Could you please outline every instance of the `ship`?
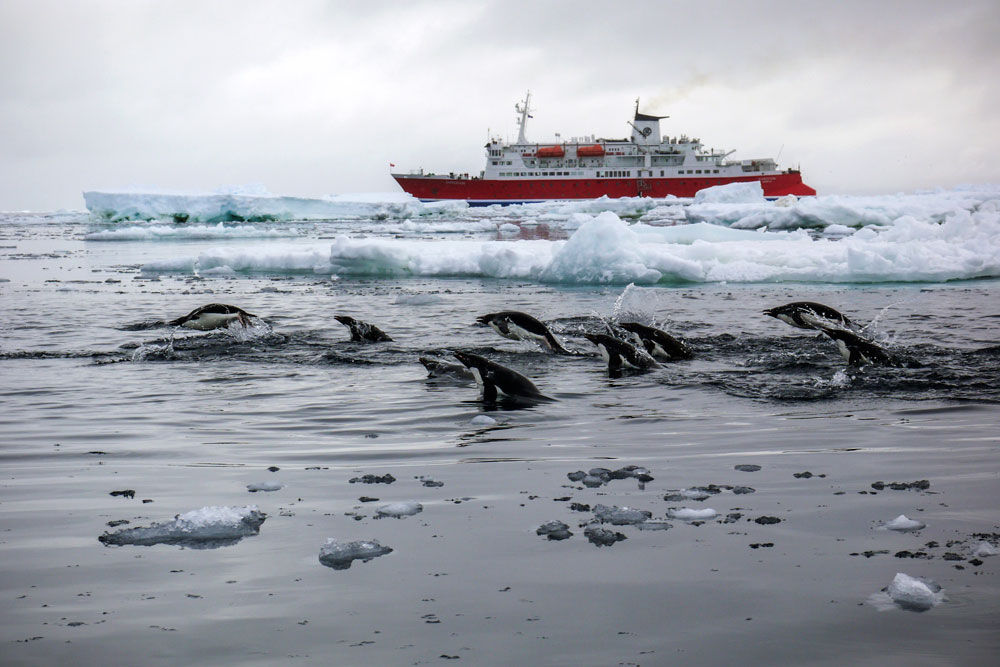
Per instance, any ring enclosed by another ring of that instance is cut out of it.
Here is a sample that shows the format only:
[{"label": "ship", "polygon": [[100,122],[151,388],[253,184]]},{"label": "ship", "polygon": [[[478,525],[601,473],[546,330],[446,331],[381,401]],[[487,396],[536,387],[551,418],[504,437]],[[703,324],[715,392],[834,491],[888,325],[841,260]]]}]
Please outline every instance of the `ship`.
[{"label": "ship", "polygon": [[799,169],[780,170],[772,158],[729,160],[734,151],[706,150],[699,139],[686,136],[660,136],[660,120],[670,117],[640,113],[637,98],[629,138],[613,139],[586,136],[546,143],[531,143],[526,138],[527,121],[531,116],[530,91],[514,106],[519,131],[517,141],[510,144],[492,136],[485,146],[487,164],[478,176],[455,172],[444,174],[417,172],[390,174],[404,191],[424,202],[463,200],[474,206],[516,204],[552,201],[634,197],[693,197],[698,191],[709,187],[740,182],[759,182],[765,197],[773,199],[788,195],[813,196],[817,191],[803,182]]}]

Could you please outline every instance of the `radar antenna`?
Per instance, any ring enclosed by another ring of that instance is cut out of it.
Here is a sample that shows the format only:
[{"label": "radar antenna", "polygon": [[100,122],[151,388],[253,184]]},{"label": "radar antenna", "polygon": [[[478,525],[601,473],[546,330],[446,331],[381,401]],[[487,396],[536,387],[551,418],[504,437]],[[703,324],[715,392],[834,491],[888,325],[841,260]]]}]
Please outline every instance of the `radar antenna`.
[{"label": "radar antenna", "polygon": [[529,114],[531,110],[529,106],[530,98],[530,90],[526,92],[526,98],[521,102],[515,104],[515,111],[520,115],[516,120],[519,129],[519,133],[517,143],[522,144],[528,143],[525,135],[526,120],[533,117]]}]

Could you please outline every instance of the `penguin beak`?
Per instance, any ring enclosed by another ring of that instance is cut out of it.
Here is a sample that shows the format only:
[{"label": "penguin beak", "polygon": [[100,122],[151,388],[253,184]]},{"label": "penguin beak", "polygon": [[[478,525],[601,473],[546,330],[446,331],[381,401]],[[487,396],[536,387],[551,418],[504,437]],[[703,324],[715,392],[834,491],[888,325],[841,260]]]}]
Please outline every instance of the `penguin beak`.
[{"label": "penguin beak", "polygon": [[775,314],[775,309],[771,308],[773,309],[768,309],[763,311],[763,314],[769,316],[773,317],[777,317],[776,312]]},{"label": "penguin beak", "polygon": [[488,314],[477,317],[476,321],[478,325],[488,326],[492,316],[491,314]]}]

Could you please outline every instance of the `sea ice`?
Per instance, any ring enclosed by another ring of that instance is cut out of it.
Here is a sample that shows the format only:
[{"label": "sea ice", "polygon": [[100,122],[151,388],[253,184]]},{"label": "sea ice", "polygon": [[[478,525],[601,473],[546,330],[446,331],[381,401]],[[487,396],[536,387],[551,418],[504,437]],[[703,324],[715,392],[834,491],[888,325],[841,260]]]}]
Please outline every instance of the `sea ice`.
[{"label": "sea ice", "polygon": [[260,492],[262,491],[267,492],[280,490],[283,486],[282,484],[274,481],[263,481],[259,482],[251,483],[246,486],[249,492]]},{"label": "sea ice", "polygon": [[977,545],[973,552],[973,556],[978,557],[984,557],[995,556],[999,553],[998,549],[987,542],[983,541]]},{"label": "sea ice", "polygon": [[486,415],[477,415],[471,419],[469,423],[470,425],[480,427],[485,427],[492,426],[497,424],[497,420],[493,418]]},{"label": "sea ice", "polygon": [[423,508],[419,502],[411,501],[406,502],[397,502],[384,505],[379,507],[376,513],[376,518],[392,517],[393,518],[401,518],[422,512]]},{"label": "sea ice", "polygon": [[941,603],[945,599],[943,589],[933,581],[921,578],[913,577],[903,573],[897,573],[891,583],[883,592],[870,596],[869,602],[881,610],[889,609],[895,606],[907,610],[921,612],[926,611]]},{"label": "sea ice", "polygon": [[209,506],[178,515],[170,522],[154,523],[147,527],[135,527],[101,535],[98,539],[106,545],[128,545],[149,546],[157,544],[172,544],[197,548],[212,548],[234,544],[244,537],[258,534],[266,515],[255,506],[234,507],[224,506]]},{"label": "sea ice", "polygon": [[716,510],[708,508],[698,510],[684,507],[679,509],[670,509],[667,513],[670,518],[681,520],[689,522],[711,520],[719,514]]},{"label": "sea ice", "polygon": [[711,203],[719,204],[748,203],[758,203],[762,204],[766,202],[760,182],[753,181],[751,182],[739,182],[705,188],[697,192],[694,199],[694,204]]},{"label": "sea ice", "polygon": [[361,560],[366,563],[374,558],[393,552],[392,548],[383,546],[376,540],[364,540],[345,543],[338,542],[335,538],[328,538],[326,544],[321,547],[319,557],[320,563],[337,570],[349,569],[354,560]]},{"label": "sea ice", "polygon": [[627,539],[625,535],[621,533],[609,530],[596,526],[589,526],[584,530],[584,534],[591,543],[597,546],[610,546],[619,541]]},{"label": "sea ice", "polygon": [[543,524],[536,529],[536,534],[540,536],[545,535],[550,540],[562,540],[567,539],[573,535],[567,524],[557,520]]},{"label": "sea ice", "polygon": [[593,507],[594,518],[601,523],[610,523],[613,525],[632,525],[639,524],[646,521],[652,516],[652,512],[628,507],[607,506],[598,504]]},{"label": "sea ice", "polygon": [[886,529],[902,532],[917,531],[926,527],[926,524],[919,521],[910,519],[902,514],[882,526]]}]

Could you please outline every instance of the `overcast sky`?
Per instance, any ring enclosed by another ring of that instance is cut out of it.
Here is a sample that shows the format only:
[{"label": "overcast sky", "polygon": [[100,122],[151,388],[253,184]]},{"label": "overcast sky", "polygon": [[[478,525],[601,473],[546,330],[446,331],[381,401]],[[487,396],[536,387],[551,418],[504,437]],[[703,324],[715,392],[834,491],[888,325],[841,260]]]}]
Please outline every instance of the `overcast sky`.
[{"label": "overcast sky", "polygon": [[278,1],[0,0],[0,210],[83,208],[82,191],[147,185],[166,190],[205,192],[227,185],[260,183],[273,193],[305,196],[397,190],[388,168],[479,173],[488,132],[516,138],[513,105],[530,88],[535,111],[527,136],[535,141],[580,135],[626,137],[636,96],[647,113],[671,116],[660,123],[663,134],[698,136],[710,147],[738,150],[733,158],[777,157],[781,166],[801,166],[805,180],[822,194],[895,192],[966,183],[1000,182],[1000,1],[720,1],[473,1]]}]

